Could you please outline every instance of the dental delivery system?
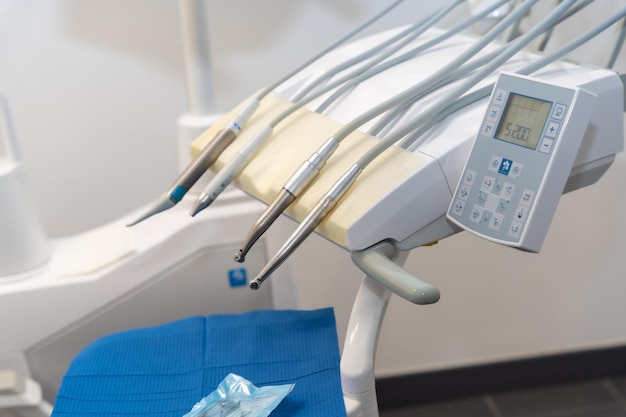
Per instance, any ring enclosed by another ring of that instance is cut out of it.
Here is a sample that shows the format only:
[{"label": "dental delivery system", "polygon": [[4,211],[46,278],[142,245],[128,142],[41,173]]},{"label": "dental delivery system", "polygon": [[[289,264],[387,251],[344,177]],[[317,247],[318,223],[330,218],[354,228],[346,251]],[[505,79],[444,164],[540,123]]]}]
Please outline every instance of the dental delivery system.
[{"label": "dental delivery system", "polygon": [[[615,153],[622,150],[623,87],[619,76],[610,70],[586,68],[557,60],[625,16],[623,8],[595,27],[551,54],[542,55],[525,50],[531,41],[548,36],[553,26],[582,10],[589,2],[563,1],[544,19],[525,33],[508,41],[499,39],[536,3],[532,0],[523,2],[479,40],[464,35],[444,36],[448,33],[431,27],[441,16],[436,13],[410,29],[426,27],[426,32],[386,54],[374,51],[380,59],[347,81],[336,73],[345,69],[341,62],[363,50],[361,41],[327,53],[266,95],[237,138],[215,158],[214,170],[222,190],[233,178],[241,189],[269,205],[249,233],[234,259],[242,263],[248,251],[282,212],[302,224],[249,286],[256,290],[306,238],[313,230],[351,252],[361,251],[385,241],[404,251],[436,241],[466,228],[486,237],[506,206],[528,221],[517,233],[521,243],[509,245],[538,252],[561,193],[595,182],[609,166]],[[471,198],[481,216],[470,221],[461,220],[454,210],[447,211],[454,198],[459,212],[463,197],[454,194],[462,174],[475,169],[462,170],[486,111],[510,114],[509,107],[486,107],[495,82],[504,83],[512,79],[526,80],[521,90],[497,88],[514,97],[531,97],[531,103],[544,103],[539,119],[531,129],[526,121],[493,119],[490,125],[498,141],[477,140],[477,146],[502,164],[514,164],[514,171],[505,178],[486,177],[497,185],[487,198],[483,189],[475,188]],[[216,124],[191,145],[194,155],[204,155],[214,136],[233,123]],[[408,29],[376,35],[366,42],[387,47],[413,33]],[[508,179],[527,176],[532,171],[535,178],[534,186],[514,185],[516,195],[500,195],[500,187],[513,185]],[[543,98],[530,92],[547,89],[569,91],[575,98]],[[511,155],[537,150],[549,163],[521,162],[524,158]],[[193,208],[194,216],[218,195],[204,193]],[[518,193],[530,190],[536,203],[518,207]],[[247,108],[244,104],[227,117],[230,121]],[[380,70],[376,69],[399,55],[405,57]],[[364,127],[379,132],[375,137],[357,130]],[[530,129],[542,137],[522,140]],[[452,2],[441,10],[447,12],[461,2]],[[563,114],[559,120],[551,116],[557,107]],[[508,126],[520,126],[503,139]],[[411,290],[406,288],[401,295],[411,300]],[[510,151],[497,150],[508,140]],[[547,153],[544,135],[551,137]],[[557,182],[552,181],[557,170],[562,171]],[[511,74],[497,78],[503,70]],[[516,173],[524,165],[524,176]],[[494,9],[507,2],[494,3]],[[492,238],[501,243],[508,239]]]}]

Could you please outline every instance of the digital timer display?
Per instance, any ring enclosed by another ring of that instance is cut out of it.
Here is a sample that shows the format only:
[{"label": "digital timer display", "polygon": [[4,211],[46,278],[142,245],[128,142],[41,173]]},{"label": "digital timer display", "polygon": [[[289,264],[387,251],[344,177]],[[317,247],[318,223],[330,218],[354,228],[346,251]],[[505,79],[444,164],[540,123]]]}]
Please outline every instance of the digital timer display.
[{"label": "digital timer display", "polygon": [[538,99],[513,93],[510,93],[502,118],[495,134],[495,138],[508,142],[532,149],[536,148],[542,131],[548,117],[553,102]]}]

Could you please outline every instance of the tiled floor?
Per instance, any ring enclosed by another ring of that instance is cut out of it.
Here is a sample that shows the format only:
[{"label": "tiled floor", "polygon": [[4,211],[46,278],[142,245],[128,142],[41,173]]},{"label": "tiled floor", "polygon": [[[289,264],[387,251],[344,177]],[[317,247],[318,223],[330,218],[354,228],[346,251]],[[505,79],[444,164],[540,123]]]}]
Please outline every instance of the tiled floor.
[{"label": "tiled floor", "polygon": [[556,386],[550,386],[510,392],[503,392],[488,394],[481,396],[420,405],[414,407],[385,410],[380,412],[380,417],[626,417],[626,376],[572,383]]}]

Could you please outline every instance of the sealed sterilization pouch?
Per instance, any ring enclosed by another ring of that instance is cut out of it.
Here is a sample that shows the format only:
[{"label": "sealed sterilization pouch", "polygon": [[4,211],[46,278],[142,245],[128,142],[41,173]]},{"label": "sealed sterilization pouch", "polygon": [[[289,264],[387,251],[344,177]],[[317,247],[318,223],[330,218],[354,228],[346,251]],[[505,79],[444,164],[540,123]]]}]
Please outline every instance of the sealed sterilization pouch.
[{"label": "sealed sterilization pouch", "polygon": [[274,386],[257,387],[243,377],[231,373],[225,377],[214,391],[194,405],[190,412],[182,417],[267,417],[293,388],[296,384],[289,384]]}]

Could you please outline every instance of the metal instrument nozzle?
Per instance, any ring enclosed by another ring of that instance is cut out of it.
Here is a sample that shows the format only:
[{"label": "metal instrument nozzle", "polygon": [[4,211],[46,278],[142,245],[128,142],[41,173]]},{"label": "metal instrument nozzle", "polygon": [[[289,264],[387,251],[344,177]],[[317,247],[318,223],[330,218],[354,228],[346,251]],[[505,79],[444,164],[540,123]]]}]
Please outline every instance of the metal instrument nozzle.
[{"label": "metal instrument nozzle", "polygon": [[196,200],[193,205],[190,211],[190,215],[193,217],[203,210],[210,206],[213,202],[215,200],[211,198],[211,196],[205,193],[202,193]]},{"label": "metal instrument nozzle", "polygon": [[251,289],[256,290],[260,288],[261,284],[271,276],[271,275],[300,245],[315,229],[324,219],[329,212],[327,209],[329,203],[323,198],[310,213],[305,218],[299,226],[277,253],[249,285]]},{"label": "metal instrument nozzle", "polygon": [[173,200],[168,194],[164,194],[155,202],[147,212],[134,221],[126,225],[127,227],[131,227],[141,222],[154,215],[171,208],[176,205],[177,201]]},{"label": "metal instrument nozzle", "polygon": [[241,263],[245,261],[245,257],[249,251],[256,242],[271,225],[295,199],[296,197],[283,188],[274,200],[262,214],[250,230],[243,243],[241,248],[235,253],[234,258],[235,261]]}]

